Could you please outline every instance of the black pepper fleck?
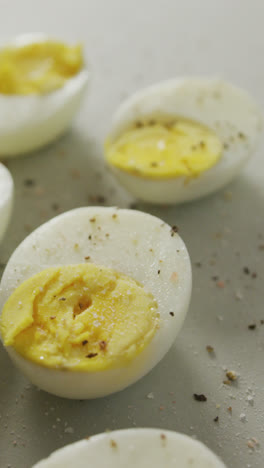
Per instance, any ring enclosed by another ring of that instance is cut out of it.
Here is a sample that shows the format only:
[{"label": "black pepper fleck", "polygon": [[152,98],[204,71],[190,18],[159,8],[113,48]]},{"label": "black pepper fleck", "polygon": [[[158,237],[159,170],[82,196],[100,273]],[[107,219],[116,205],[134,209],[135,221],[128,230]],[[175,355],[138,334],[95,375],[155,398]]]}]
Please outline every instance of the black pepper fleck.
[{"label": "black pepper fleck", "polygon": [[107,342],[103,340],[101,341],[100,341],[99,345],[101,350],[105,350],[107,346]]},{"label": "black pepper fleck", "polygon": [[194,393],[193,396],[195,400],[201,402],[205,402],[207,401],[207,397],[203,394],[198,394]]},{"label": "black pepper fleck", "polygon": [[171,236],[175,236],[173,235],[179,231],[179,230],[177,226],[175,225],[171,227]]},{"label": "black pepper fleck", "polygon": [[27,187],[31,187],[35,186],[36,182],[32,179],[27,179],[24,181],[24,185]]},{"label": "black pepper fleck", "polygon": [[57,203],[53,203],[51,206],[52,210],[57,211],[59,209],[59,205]]},{"label": "black pepper fleck", "polygon": [[97,197],[96,195],[96,200],[94,201],[97,201],[99,203],[105,203],[106,200],[104,196],[100,195],[98,195]]}]

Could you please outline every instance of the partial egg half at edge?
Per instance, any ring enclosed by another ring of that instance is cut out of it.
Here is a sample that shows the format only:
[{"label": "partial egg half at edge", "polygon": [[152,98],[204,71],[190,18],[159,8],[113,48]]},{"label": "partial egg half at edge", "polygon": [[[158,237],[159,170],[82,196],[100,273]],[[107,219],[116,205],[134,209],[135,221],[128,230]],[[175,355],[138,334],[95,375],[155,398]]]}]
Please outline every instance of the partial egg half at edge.
[{"label": "partial egg half at edge", "polygon": [[76,209],[58,216],[41,226],[24,240],[12,255],[3,274],[0,289],[1,329],[2,339],[11,358],[24,374],[38,387],[59,396],[80,399],[101,397],[122,390],[148,373],[164,356],[172,345],[183,323],[189,304],[191,292],[191,270],[188,252],[176,230],[157,218],[142,212],[123,209],[100,207],[88,207]]},{"label": "partial egg half at edge", "polygon": [[[43,34],[32,33],[18,36],[2,44],[0,50],[0,157],[7,158],[18,156],[38,149],[54,140],[66,131],[82,102],[90,77],[90,73],[85,63],[80,63],[80,68],[63,82],[59,83],[60,77],[52,69],[55,58],[44,54],[43,45],[47,44],[58,48],[60,46],[65,49],[58,58],[59,63],[57,68],[64,74],[66,63],[71,69],[74,61],[74,48]],[[21,85],[18,74],[19,66],[24,67],[27,80]],[[15,51],[21,51],[21,56],[16,57]],[[42,81],[42,85],[38,88],[33,86]],[[33,55],[29,56],[23,57],[26,53]],[[37,47],[40,47],[39,57]],[[78,52],[81,56],[81,48]],[[32,72],[29,71],[32,65]]]},{"label": "partial egg half at edge", "polygon": [[0,163],[0,241],[1,241],[5,233],[11,216],[13,204],[14,185],[12,176],[9,171],[4,165]]},{"label": "partial egg half at edge", "polygon": [[257,149],[262,129],[262,116],[258,107],[246,91],[219,79],[193,77],[173,80],[154,85],[135,93],[122,104],[114,115],[108,136],[105,143],[105,158],[111,170],[123,186],[137,198],[147,202],[161,204],[175,204],[200,198],[219,189],[232,180]]},{"label": "partial egg half at edge", "polygon": [[36,464],[33,468],[72,468],[73,465],[77,468],[83,468],[89,466],[96,468],[101,468],[105,466],[108,468],[131,468],[137,466],[137,468],[191,468],[226,468],[223,462],[208,448],[202,443],[186,435],[170,431],[160,429],[140,428],[134,428],[102,433],[66,446],[56,451],[47,458]]}]

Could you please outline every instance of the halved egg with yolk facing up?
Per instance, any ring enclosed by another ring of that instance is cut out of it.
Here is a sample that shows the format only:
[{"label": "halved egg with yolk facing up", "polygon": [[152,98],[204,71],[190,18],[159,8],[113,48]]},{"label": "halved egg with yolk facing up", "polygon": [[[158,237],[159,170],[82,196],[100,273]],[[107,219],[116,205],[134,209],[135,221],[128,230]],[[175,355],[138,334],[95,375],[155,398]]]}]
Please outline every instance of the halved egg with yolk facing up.
[{"label": "halved egg with yolk facing up", "polygon": [[11,257],[4,272],[0,286],[1,334],[3,342],[11,358],[33,383],[42,389],[59,396],[80,399],[101,397],[123,389],[145,375],[162,359],[173,343],[182,325],[187,311],[191,293],[191,270],[188,252],[176,230],[157,218],[142,212],[124,209],[100,207],[88,207],[76,209],[58,216],[41,226],[24,240]]},{"label": "halved egg with yolk facing up", "polygon": [[110,169],[124,187],[136,197],[147,202],[161,204],[175,204],[200,198],[221,188],[235,177],[251,155],[257,150],[262,128],[262,117],[259,109],[247,92],[220,79],[195,77],[171,80],[151,86],[136,93],[121,104],[114,116],[105,145],[105,157]]},{"label": "halved egg with yolk facing up", "polygon": [[89,72],[85,64],[81,45],[68,45],[43,34],[24,34],[16,37],[0,45],[0,157],[5,158],[26,154],[49,143],[66,131],[82,102],[90,76]]}]

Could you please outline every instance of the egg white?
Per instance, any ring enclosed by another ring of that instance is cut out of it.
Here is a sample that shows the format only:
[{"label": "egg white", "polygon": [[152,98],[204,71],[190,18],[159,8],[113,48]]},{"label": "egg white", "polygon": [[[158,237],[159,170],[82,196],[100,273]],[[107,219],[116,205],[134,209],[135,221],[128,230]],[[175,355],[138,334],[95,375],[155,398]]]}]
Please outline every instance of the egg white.
[{"label": "egg white", "polygon": [[[194,120],[203,124],[215,131],[224,146],[222,157],[216,165],[194,178],[176,177],[165,179],[155,180],[137,176],[109,165],[113,173],[122,185],[135,196],[143,201],[160,204],[175,204],[199,198],[209,194],[221,188],[228,183],[235,177],[251,155],[255,152],[259,143],[262,126],[262,117],[259,109],[247,92],[223,80],[211,78],[184,78],[167,81],[151,86],[136,93],[130,97],[122,104],[114,115],[109,135],[113,140],[130,126],[134,122],[149,116],[158,118],[159,115],[166,115]],[[238,134],[243,134],[246,138],[241,138]]]},{"label": "egg white", "polygon": [[13,200],[14,186],[12,177],[8,169],[4,165],[0,163],[0,242],[4,235],[8,225],[11,215],[13,204]]},{"label": "egg white", "polygon": [[[79,108],[82,102],[90,76],[89,70],[85,67],[73,77],[67,80],[64,86],[50,93],[39,95],[8,95],[0,94],[0,156],[6,158],[22,155],[37,149],[49,143],[66,131]],[[51,40],[52,38],[43,34],[28,34],[15,37],[1,45],[1,47],[11,46],[16,47],[22,47],[29,44]]]},{"label": "egg white", "polygon": [[[25,359],[10,346],[6,349],[16,364],[35,385],[51,393],[64,397],[80,399],[101,397],[123,389],[136,381],[150,371],[163,357],[171,346],[182,325],[188,308],[191,292],[191,270],[189,257],[186,247],[177,233],[172,232],[170,226],[159,219],[148,214],[131,210],[101,207],[84,207],[67,212],[54,218],[40,227],[26,238],[11,256],[3,275],[0,287],[0,311],[7,299],[17,286],[28,278],[47,267],[85,262],[85,257],[90,256],[93,263],[109,267],[126,274],[140,282],[156,299],[161,320],[160,326],[150,344],[127,366],[93,373],[46,368]],[[96,218],[96,222],[90,222],[90,218]],[[174,316],[169,315],[172,311]]]},{"label": "egg white", "polygon": [[83,440],[64,447],[56,451],[47,458],[36,464],[33,468],[83,468],[90,466],[97,468],[105,467],[110,468],[131,468],[136,466],[138,468],[191,468],[225,468],[223,462],[209,449],[202,443],[188,436],[178,433],[159,429],[141,428],[134,428],[104,433],[93,436],[87,440]]}]

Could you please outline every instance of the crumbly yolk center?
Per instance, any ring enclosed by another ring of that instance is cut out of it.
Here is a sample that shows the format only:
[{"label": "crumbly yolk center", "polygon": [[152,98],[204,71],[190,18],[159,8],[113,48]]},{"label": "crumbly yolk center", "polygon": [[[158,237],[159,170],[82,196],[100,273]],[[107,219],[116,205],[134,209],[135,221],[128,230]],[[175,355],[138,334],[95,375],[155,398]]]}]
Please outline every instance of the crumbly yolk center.
[{"label": "crumbly yolk center", "polygon": [[8,47],[0,50],[0,93],[10,95],[46,94],[63,86],[67,80],[77,74],[83,66],[82,48],[80,45],[70,46],[59,42],[47,41],[45,42],[35,43],[21,47]]},{"label": "crumbly yolk center", "polygon": [[135,175],[153,179],[158,179],[182,176],[187,177],[195,177],[214,166],[220,158],[222,154],[222,144],[215,132],[200,123],[180,118],[176,118],[178,119],[151,120],[145,122],[138,122],[132,127],[122,133],[114,140],[108,139],[105,145],[106,158],[110,165]]},{"label": "crumbly yolk center", "polygon": [[133,279],[114,270],[92,264],[79,264],[46,269],[22,283],[8,299],[3,309],[1,320],[1,332],[6,346],[11,346],[24,357],[45,367],[90,371],[98,371],[126,364],[139,354],[150,342],[156,332],[159,322],[157,303],[152,295]]}]

